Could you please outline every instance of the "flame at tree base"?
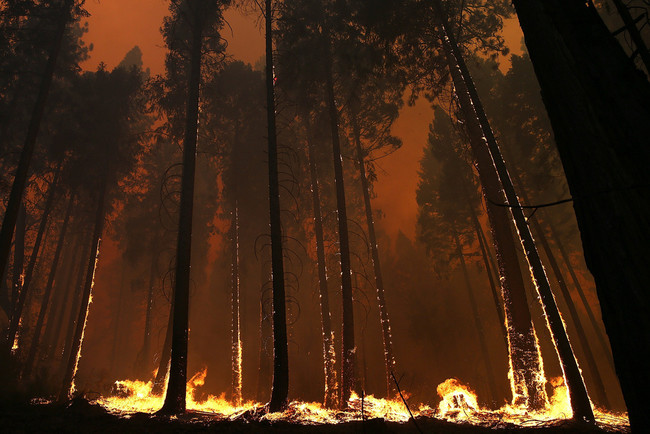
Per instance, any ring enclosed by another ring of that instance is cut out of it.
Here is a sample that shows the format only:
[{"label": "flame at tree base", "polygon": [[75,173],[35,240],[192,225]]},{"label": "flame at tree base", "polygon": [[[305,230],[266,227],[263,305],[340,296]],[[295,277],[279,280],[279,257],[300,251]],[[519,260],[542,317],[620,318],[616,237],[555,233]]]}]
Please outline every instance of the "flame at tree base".
[{"label": "flame at tree base", "polygon": [[[203,399],[196,399],[197,389],[203,385],[208,371],[204,369],[192,377],[188,383],[186,400],[188,411],[203,413],[220,420],[255,419],[261,421],[283,421],[306,425],[323,424],[335,424],[379,418],[389,422],[407,423],[410,419],[409,411],[399,397],[392,400],[377,398],[370,395],[362,398],[355,394],[350,397],[348,410],[326,409],[322,404],[296,401],[290,403],[284,412],[268,413],[264,404],[253,402],[236,405],[228,401],[223,394],[218,397],[210,395]],[[458,423],[467,423],[495,428],[513,426],[550,425],[559,421],[570,419],[572,415],[567,391],[561,377],[550,380],[554,390],[549,407],[543,411],[529,412],[525,408],[506,405],[496,411],[480,407],[476,394],[471,389],[455,379],[449,379],[439,385],[437,391],[441,399],[437,409],[424,405],[410,409],[415,418],[429,418]],[[113,396],[100,398],[95,401],[110,412],[122,415],[137,413],[154,413],[163,406],[164,394],[157,396],[151,394],[152,382],[132,381],[116,381]],[[627,415],[611,413],[595,408],[598,426],[615,431],[627,431],[629,426]]]}]

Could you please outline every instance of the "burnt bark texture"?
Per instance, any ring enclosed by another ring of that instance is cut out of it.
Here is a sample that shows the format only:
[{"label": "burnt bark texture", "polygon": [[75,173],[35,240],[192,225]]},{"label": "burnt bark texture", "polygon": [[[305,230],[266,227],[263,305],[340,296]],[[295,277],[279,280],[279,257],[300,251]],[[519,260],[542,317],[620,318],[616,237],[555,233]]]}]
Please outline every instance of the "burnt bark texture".
[{"label": "burnt bark texture", "polygon": [[241,405],[242,401],[242,346],[240,324],[240,293],[239,240],[239,210],[237,201],[235,198],[233,205],[230,234],[231,240],[231,340],[231,363],[232,367],[231,392],[233,402],[237,405]]},{"label": "burnt bark texture", "polygon": [[573,204],[581,235],[587,265],[595,280],[605,326],[610,339],[616,368],[634,432],[650,432],[650,414],[646,411],[650,404],[650,373],[646,367],[650,356],[650,319],[647,315],[650,299],[647,289],[650,278],[649,225],[650,191],[647,187],[648,139],[650,135],[650,86],[644,74],[637,69],[605,26],[592,4],[576,0],[515,0],[514,4],[541,89],[573,200]]},{"label": "burnt bark texture", "polygon": [[273,304],[272,315],[274,356],[273,361],[273,378],[271,396],[269,403],[269,410],[274,413],[282,410],[288,405],[289,375],[288,342],[287,329],[283,249],[282,242],[281,212],[279,184],[278,153],[275,104],[275,85],[273,51],[273,15],[272,0],[265,0],[265,37],[266,69],[265,73],[267,96],[267,129],[268,151],[270,225],[271,237],[272,293]]},{"label": "burnt bark texture", "polygon": [[190,66],[187,89],[185,133],[183,143],[183,162],[177,245],[175,278],[172,311],[173,317],[171,355],[168,386],[161,413],[172,414],[184,412],[186,408],[187,359],[189,323],[189,300],[192,234],[192,228],[198,123],[199,99],[201,75],[203,32],[202,18],[195,15],[196,20],[191,27],[192,35],[191,39]]},{"label": "burnt bark texture", "polygon": [[543,381],[540,377],[542,370],[539,350],[530,312],[527,301],[524,283],[510,222],[509,211],[504,207],[496,206],[494,201],[504,202],[501,184],[485,141],[484,136],[456,58],[453,54],[451,43],[440,21],[441,40],[449,63],[449,68],[468,133],[471,151],[478,171],[495,248],[499,270],[505,315],[507,323],[509,357],[512,378],[511,382],[514,405],[527,405],[530,409],[539,410],[545,407],[547,402]]}]

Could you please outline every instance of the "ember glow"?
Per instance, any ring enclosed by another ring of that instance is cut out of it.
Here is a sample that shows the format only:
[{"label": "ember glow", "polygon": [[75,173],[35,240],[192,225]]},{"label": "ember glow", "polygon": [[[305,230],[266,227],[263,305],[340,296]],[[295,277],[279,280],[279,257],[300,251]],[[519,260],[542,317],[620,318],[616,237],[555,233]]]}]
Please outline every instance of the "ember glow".
[{"label": "ember glow", "polygon": [[[561,377],[550,379],[553,390],[548,406],[544,411],[530,412],[524,407],[517,407],[507,404],[497,410],[491,410],[480,406],[478,397],[471,388],[455,378],[448,379],[437,387],[437,393],[440,400],[437,407],[422,405],[407,408],[401,398],[389,399],[377,398],[371,395],[360,397],[357,393],[352,393],[346,410],[325,408],[321,403],[292,401],[284,411],[270,414],[265,410],[266,403],[249,401],[237,406],[227,400],[224,393],[219,396],[208,395],[204,400],[196,399],[207,376],[207,367],[193,375],[187,384],[186,398],[188,411],[212,416],[219,420],[236,420],[246,415],[255,415],[261,421],[283,421],[306,425],[335,424],[379,418],[389,422],[410,423],[409,409],[415,419],[430,418],[480,426],[529,426],[533,424],[543,425],[570,419],[572,414],[567,390]],[[164,393],[159,396],[152,395],[152,382],[124,380],[115,382],[112,396],[98,398],[96,402],[112,413],[125,417],[135,413],[154,413],[163,406]],[[626,414],[612,413],[596,409],[597,423],[605,429],[624,431],[630,426]],[[408,401],[408,393],[403,392],[403,396]]]}]

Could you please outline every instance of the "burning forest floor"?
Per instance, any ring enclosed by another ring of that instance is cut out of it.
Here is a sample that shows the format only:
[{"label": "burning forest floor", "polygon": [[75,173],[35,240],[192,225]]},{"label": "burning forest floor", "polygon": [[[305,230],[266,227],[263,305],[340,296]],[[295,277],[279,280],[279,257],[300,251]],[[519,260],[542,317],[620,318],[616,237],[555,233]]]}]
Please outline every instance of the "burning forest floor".
[{"label": "burning forest floor", "polygon": [[162,405],[162,397],[151,395],[151,383],[132,381],[117,382],[111,397],[76,398],[63,405],[44,400],[32,400],[31,404],[5,403],[0,408],[0,430],[7,433],[60,432],[203,432],[208,431],[229,432],[330,433],[417,433],[421,432],[454,433],[508,432],[625,433],[630,432],[626,416],[596,411],[597,426],[577,422],[567,419],[566,407],[557,399],[566,389],[559,387],[550,401],[550,407],[543,412],[532,414],[506,406],[498,410],[480,409],[473,393],[454,380],[447,380],[438,391],[442,399],[437,409],[424,406],[409,409],[400,398],[393,400],[352,396],[347,411],[327,409],[316,403],[292,402],[284,412],[269,414],[262,404],[251,402],[236,406],[221,397],[209,396],[195,400],[193,388],[202,384],[198,381],[188,383],[188,412],[179,416],[160,416],[155,413]]}]

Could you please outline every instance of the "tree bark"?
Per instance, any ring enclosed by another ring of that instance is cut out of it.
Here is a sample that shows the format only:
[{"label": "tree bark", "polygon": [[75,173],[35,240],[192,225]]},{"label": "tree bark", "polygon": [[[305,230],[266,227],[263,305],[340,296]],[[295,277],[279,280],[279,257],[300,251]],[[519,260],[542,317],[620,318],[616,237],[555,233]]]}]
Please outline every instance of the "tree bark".
[{"label": "tree bark", "polygon": [[152,395],[159,396],[165,391],[166,382],[170,367],[173,327],[173,297],[170,306],[170,313],[169,313],[167,329],[159,362],[159,366],[156,374],[152,388]]},{"label": "tree bark", "polygon": [[260,339],[259,362],[257,391],[256,396],[258,402],[264,402],[271,398],[269,392],[272,382],[271,377],[272,373],[271,364],[272,355],[270,350],[272,341],[272,314],[268,308],[271,301],[268,296],[268,292],[272,292],[271,261],[267,250],[263,249],[262,253],[261,276],[260,307]]},{"label": "tree bark", "polygon": [[283,258],[280,196],[279,189],[278,158],[274,85],[273,34],[272,0],[265,0],[266,52],[267,123],[270,219],[273,298],[273,337],[274,347],[273,380],[269,410],[275,412],[283,410],[288,403],[289,373],[288,346],[286,315],[285,288]]},{"label": "tree bark", "polygon": [[[14,240],[14,258],[12,266],[12,324],[15,320],[17,331],[19,318],[14,320],[16,311],[20,305],[22,289],[24,281],[25,240],[26,232],[26,209],[21,202],[19,213],[16,224],[16,228]],[[13,345],[15,337],[15,331],[13,336],[8,336],[7,342]]]},{"label": "tree bark", "polygon": [[198,21],[203,19],[195,15],[197,21],[192,24],[192,33],[190,67],[187,89],[185,137],[183,147],[183,162],[176,262],[174,300],[172,304],[173,325],[170,370],[167,390],[164,404],[160,412],[164,414],[175,414],[185,412],[186,406],[187,359],[189,323],[189,295],[191,262],[192,226],[198,123],[198,109],[201,79],[201,71],[203,32],[203,26]]},{"label": "tree bark", "polygon": [[57,61],[61,48],[73,1],[65,0],[61,16],[52,40],[53,42],[41,81],[38,93],[30,120],[19,162],[14,176],[14,180],[0,231],[0,270],[4,270],[8,261],[13,236],[28,176],[29,169],[45,108],[47,99],[52,83]]},{"label": "tree bark", "polygon": [[396,396],[395,384],[392,378],[395,370],[395,359],[392,346],[392,336],[389,317],[385,299],[384,285],[375,231],[374,220],[370,196],[368,179],[366,175],[364,154],[361,143],[360,131],[356,113],[352,113],[351,119],[360,179],[363,194],[368,234],[374,270],[375,280],[382,332],[386,381],[386,393],[389,398]]},{"label": "tree bark", "polygon": [[649,395],[650,377],[646,362],[650,359],[650,321],[647,314],[650,303],[647,287],[650,280],[650,253],[647,248],[650,243],[650,232],[648,222],[650,195],[647,187],[647,164],[650,154],[647,144],[650,136],[650,85],[645,77],[626,56],[618,42],[609,32],[594,7],[579,0],[515,0],[514,4],[541,89],[571,193],[584,248],[586,262],[595,280],[604,322],[611,342],[617,372],[627,406],[632,430],[638,432],[650,432]]},{"label": "tree bark", "polygon": [[[57,243],[53,260],[50,266],[50,270],[39,313],[35,327],[27,359],[24,366],[23,378],[28,379],[31,373],[39,346],[40,336],[48,307],[53,287],[54,281],[65,239],[67,232],[68,225],[73,207],[74,201],[74,195],[71,195],[67,207]],[[35,246],[34,251],[37,251]]]},{"label": "tree bark", "polygon": [[136,367],[139,376],[144,379],[150,374],[151,362],[150,356],[151,350],[151,334],[153,310],[154,291],[156,276],[156,268],[158,256],[157,240],[153,240],[154,246],[152,250],[152,260],[150,268],[146,307],[145,308],[145,321],[143,343],[137,358]]},{"label": "tree bark", "polygon": [[311,126],[307,125],[307,131],[309,136],[307,142],[307,149],[311,188],[312,204],[314,216],[314,231],[316,242],[317,264],[319,284],[319,293],[323,347],[324,375],[324,405],[329,408],[336,406],[337,384],[335,366],[335,356],[334,337],[331,322],[331,314],[329,304],[329,298],[324,241],[324,233],[320,197],[320,188],[315,153],[315,148],[310,131]]},{"label": "tree bark", "polygon": [[[547,397],[545,391],[543,373],[537,340],[526,298],[525,288],[512,232],[510,226],[510,220],[507,209],[495,205],[492,200],[503,200],[501,185],[484,138],[482,129],[472,104],[465,81],[458,65],[457,58],[453,55],[450,42],[442,24],[443,16],[439,14],[441,38],[447,56],[450,71],[469,135],[471,149],[480,179],[488,217],[490,224],[496,252],[508,333],[508,342],[511,376],[511,385],[514,405],[526,405],[533,410],[542,410],[547,404]],[[438,12],[443,9],[439,5]]]},{"label": "tree bark", "polygon": [[101,240],[103,233],[105,219],[106,197],[108,178],[107,174],[104,173],[98,201],[94,224],[90,255],[87,263],[85,281],[81,295],[81,299],[77,321],[74,334],[71,343],[71,348],[62,386],[58,399],[61,403],[71,398],[74,393],[74,380],[76,373],[83,343],[83,338],[90,302],[93,287],[96,268],[99,257]]}]

